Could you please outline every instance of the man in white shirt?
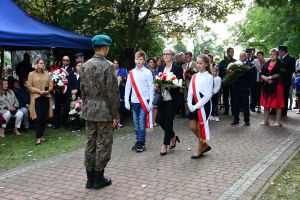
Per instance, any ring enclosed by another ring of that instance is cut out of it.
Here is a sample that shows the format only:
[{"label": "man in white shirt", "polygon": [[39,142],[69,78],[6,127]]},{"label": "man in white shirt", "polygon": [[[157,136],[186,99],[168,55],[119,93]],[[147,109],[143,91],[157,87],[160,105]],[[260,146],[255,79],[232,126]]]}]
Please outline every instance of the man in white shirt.
[{"label": "man in white shirt", "polygon": [[137,152],[142,152],[145,150],[146,134],[146,127],[148,122],[150,129],[152,125],[152,119],[151,112],[153,108],[152,102],[154,95],[154,88],[152,72],[148,69],[144,67],[146,59],[146,54],[142,51],[138,51],[135,55],[135,61],[136,67],[130,71],[126,84],[125,89],[125,96],[124,100],[126,109],[130,110],[129,96],[131,90],[131,97],[133,120],[135,129],[136,137],[136,144],[131,148]]}]

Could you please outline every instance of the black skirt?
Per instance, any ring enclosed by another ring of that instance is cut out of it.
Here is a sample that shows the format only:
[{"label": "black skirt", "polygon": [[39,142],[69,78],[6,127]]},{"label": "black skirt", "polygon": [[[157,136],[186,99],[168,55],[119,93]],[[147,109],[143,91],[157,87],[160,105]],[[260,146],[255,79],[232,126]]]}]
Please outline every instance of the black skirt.
[{"label": "black skirt", "polygon": [[[203,113],[201,114],[206,116],[206,118],[207,120],[211,113],[211,101],[209,100],[204,106],[205,113]],[[194,120],[198,121],[199,120],[198,117],[197,110],[193,112],[189,112],[188,116],[189,120]],[[193,97],[192,104],[193,105],[195,105],[195,102]],[[203,96],[203,95],[201,92],[200,95],[201,99]]]}]

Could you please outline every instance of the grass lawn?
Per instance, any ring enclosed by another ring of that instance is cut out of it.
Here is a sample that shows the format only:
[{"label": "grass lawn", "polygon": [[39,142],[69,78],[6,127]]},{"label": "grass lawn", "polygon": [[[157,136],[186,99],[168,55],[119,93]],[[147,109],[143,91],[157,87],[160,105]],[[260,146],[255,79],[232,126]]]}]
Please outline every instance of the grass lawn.
[{"label": "grass lawn", "polygon": [[299,200],[300,198],[300,152],[298,152],[295,156],[279,175],[271,184],[261,199],[266,200]]},{"label": "grass lawn", "polygon": [[[11,133],[7,133],[5,138],[0,138],[0,173],[12,168],[19,166],[23,164],[45,159],[57,155],[84,147],[85,143],[85,132],[83,128],[81,132],[75,133],[63,128],[59,129],[46,128],[45,135],[46,141],[40,145],[35,145],[35,131],[31,131],[27,133],[22,133],[22,135],[18,136]],[[114,138],[130,133],[133,133],[133,128],[129,121],[124,128],[114,131]]]}]

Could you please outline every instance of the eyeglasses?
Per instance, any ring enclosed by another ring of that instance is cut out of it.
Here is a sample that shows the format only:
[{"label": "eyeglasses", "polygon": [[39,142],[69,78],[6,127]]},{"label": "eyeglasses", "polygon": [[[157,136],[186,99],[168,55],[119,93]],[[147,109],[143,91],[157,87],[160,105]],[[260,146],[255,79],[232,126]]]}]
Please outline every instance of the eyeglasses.
[{"label": "eyeglasses", "polygon": [[61,60],[64,61],[69,61],[71,60],[65,59]]},{"label": "eyeglasses", "polygon": [[166,56],[169,55],[173,55],[170,53],[165,53],[162,55]]}]

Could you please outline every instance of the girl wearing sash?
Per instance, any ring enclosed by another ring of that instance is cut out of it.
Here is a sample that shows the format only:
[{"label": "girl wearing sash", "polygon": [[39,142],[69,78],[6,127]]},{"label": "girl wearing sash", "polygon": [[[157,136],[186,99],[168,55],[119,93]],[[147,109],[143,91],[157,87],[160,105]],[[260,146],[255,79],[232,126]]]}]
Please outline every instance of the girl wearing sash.
[{"label": "girl wearing sash", "polygon": [[197,64],[197,68],[199,72],[193,75],[191,82],[189,86],[188,95],[187,101],[189,110],[190,110],[189,117],[190,121],[189,126],[192,131],[198,139],[198,146],[195,154],[191,156],[192,159],[196,159],[202,157],[205,152],[206,152],[212,149],[208,144],[210,137],[208,122],[210,115],[212,106],[211,104],[211,100],[213,88],[213,79],[212,75],[208,73],[209,63],[209,58],[205,54],[198,56],[196,64]]},{"label": "girl wearing sash", "polygon": [[152,128],[153,125],[152,120],[152,108],[153,110],[152,102],[154,95],[154,89],[152,72],[148,69],[144,67],[146,59],[146,53],[142,51],[138,51],[135,55],[135,61],[136,67],[130,71],[126,84],[125,89],[125,96],[124,100],[126,109],[130,110],[129,96],[131,91],[131,97],[133,120],[136,137],[136,142],[131,149],[137,152],[142,152],[145,150],[146,134],[146,128]]},{"label": "girl wearing sash", "polygon": [[[162,156],[167,154],[167,149],[170,144],[169,149],[174,149],[176,146],[176,142],[180,142],[179,138],[175,134],[173,127],[173,123],[175,111],[179,104],[178,103],[180,100],[180,92],[179,88],[170,88],[172,89],[158,88],[161,90],[162,98],[162,102],[158,106],[157,122],[161,127],[164,131],[164,140],[161,148],[160,155]],[[160,67],[158,71],[164,73],[168,73],[172,72],[178,79],[183,79],[183,72],[182,68],[176,65],[173,61],[175,54],[175,50],[166,47],[163,51],[163,57],[165,64]]]}]

